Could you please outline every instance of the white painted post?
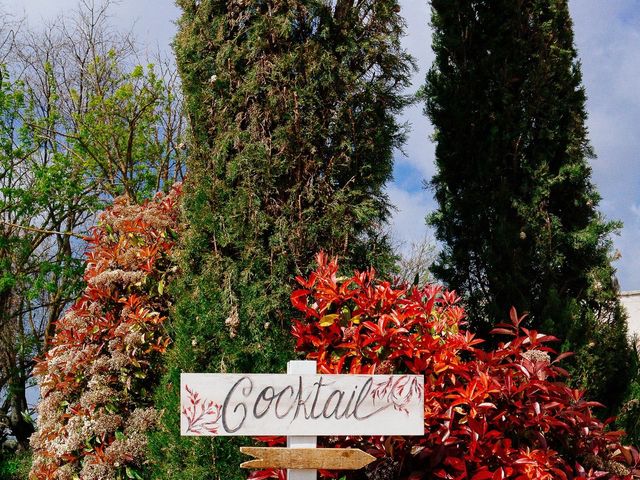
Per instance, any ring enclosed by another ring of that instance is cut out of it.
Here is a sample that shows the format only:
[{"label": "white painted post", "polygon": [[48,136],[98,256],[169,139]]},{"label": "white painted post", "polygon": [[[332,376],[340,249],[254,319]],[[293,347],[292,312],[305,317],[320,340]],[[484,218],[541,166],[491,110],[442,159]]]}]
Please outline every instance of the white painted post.
[{"label": "white painted post", "polygon": [[[316,374],[316,370],[317,366],[316,361],[310,360],[296,360],[287,362],[287,374]],[[317,436],[287,436],[287,447],[292,448],[316,448],[317,444]],[[317,470],[313,469],[287,469],[287,476],[288,480],[317,480]]]}]

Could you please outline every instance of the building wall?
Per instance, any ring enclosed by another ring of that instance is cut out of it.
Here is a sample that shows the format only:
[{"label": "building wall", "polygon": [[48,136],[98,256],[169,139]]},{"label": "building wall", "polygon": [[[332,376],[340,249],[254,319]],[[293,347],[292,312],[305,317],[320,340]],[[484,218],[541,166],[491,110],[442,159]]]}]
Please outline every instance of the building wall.
[{"label": "building wall", "polygon": [[627,311],[628,317],[629,334],[632,335],[634,334],[640,337],[640,291],[620,292],[620,299]]}]

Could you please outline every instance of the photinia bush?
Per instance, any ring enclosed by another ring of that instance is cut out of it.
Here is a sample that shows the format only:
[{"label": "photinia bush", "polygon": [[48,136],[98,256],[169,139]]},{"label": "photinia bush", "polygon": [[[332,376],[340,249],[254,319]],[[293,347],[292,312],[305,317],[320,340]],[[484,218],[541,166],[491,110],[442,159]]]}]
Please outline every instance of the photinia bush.
[{"label": "photinia bush", "polygon": [[181,189],[177,184],[168,195],[161,194],[142,205],[132,205],[120,198],[102,216],[90,239],[85,278],[87,285],[83,295],[58,322],[48,351],[35,367],[42,398],[38,408],[38,430],[30,440],[35,451],[30,479],[85,480],[140,479],[146,447],[146,432],[155,425],[158,415],[152,404],[152,391],[159,377],[159,360],[170,341],[163,325],[170,303],[165,287],[176,270],[172,258],[178,224],[178,201]]},{"label": "photinia bush", "polygon": [[[374,270],[356,273],[351,278],[338,278],[338,263],[322,254],[317,256],[318,268],[307,278],[297,278],[302,288],[292,293],[292,303],[304,316],[293,322],[292,332],[297,341],[297,349],[318,362],[320,373],[413,373],[425,376],[425,431],[422,437],[338,437],[321,439],[325,446],[361,448],[379,459],[364,470],[344,473],[320,471],[321,478],[374,479],[378,480],[405,479],[497,480],[504,479],[625,479],[640,478],[638,451],[620,444],[622,432],[607,431],[607,424],[598,420],[591,412],[598,404],[586,400],[581,391],[570,388],[563,381],[567,374],[558,364],[567,354],[557,355],[548,345],[555,338],[521,327],[522,318],[513,309],[509,323],[500,325],[491,334],[505,335],[505,341],[492,351],[484,351],[478,347],[482,341],[463,329],[465,313],[456,294],[433,285],[422,287],[396,286],[376,278]],[[283,478],[283,471],[264,470],[250,474],[252,479]],[[281,442],[279,438],[261,438],[271,444]]]}]

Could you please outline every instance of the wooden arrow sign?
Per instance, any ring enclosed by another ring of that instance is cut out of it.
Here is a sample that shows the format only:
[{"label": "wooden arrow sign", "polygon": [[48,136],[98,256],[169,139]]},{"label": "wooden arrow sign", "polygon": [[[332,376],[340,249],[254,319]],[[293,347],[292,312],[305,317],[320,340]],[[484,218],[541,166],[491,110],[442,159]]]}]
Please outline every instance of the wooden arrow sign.
[{"label": "wooden arrow sign", "polygon": [[357,470],[376,460],[375,457],[359,449],[349,448],[295,448],[273,447],[240,447],[241,452],[255,457],[255,459],[242,463],[239,467],[256,469],[267,468],[310,469],[345,470]]}]

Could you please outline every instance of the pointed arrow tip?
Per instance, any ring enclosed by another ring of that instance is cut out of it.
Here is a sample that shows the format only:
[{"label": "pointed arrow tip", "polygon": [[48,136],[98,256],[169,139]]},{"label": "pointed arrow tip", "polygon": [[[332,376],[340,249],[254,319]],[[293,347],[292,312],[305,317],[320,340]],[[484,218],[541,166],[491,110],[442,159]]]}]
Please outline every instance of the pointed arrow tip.
[{"label": "pointed arrow tip", "polygon": [[370,454],[360,449],[354,449],[353,456],[356,461],[360,464],[360,468],[362,468],[378,459]]}]

